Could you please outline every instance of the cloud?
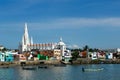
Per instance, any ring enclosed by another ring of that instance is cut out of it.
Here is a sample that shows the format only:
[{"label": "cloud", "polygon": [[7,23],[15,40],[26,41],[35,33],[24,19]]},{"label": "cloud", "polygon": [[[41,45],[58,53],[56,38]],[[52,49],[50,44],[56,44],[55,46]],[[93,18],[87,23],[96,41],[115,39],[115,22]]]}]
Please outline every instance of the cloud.
[{"label": "cloud", "polygon": [[[77,30],[77,28],[88,27],[109,27],[107,28],[114,27],[120,27],[120,18],[59,18],[55,19],[45,19],[41,21],[33,22],[27,22],[28,24],[28,28],[32,30],[36,30],[49,29],[66,29],[70,28],[72,29],[76,28]],[[18,29],[24,28],[24,23],[22,22],[17,22],[15,23],[5,23],[0,25],[0,26],[4,28],[5,27],[9,26],[10,27],[14,27],[14,28],[16,27]]]},{"label": "cloud", "polygon": [[68,1],[72,1],[70,0],[24,0],[22,1],[31,2],[47,2],[49,1],[52,2],[50,1],[57,2],[63,1],[61,2]]},{"label": "cloud", "polygon": [[79,49],[80,47],[78,45],[74,44],[72,45],[68,45],[67,47],[71,49]]},{"label": "cloud", "polygon": [[42,29],[55,29],[70,28],[74,28],[89,27],[120,27],[120,18],[61,18],[57,19],[50,19],[46,21],[43,22],[27,23],[31,25],[30,26],[37,29],[41,28]]}]

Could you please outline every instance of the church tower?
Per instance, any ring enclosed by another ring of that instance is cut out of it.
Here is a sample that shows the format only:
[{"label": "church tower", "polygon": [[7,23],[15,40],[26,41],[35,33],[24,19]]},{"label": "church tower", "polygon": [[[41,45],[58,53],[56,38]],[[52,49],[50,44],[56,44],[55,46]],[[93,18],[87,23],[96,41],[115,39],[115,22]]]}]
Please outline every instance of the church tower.
[{"label": "church tower", "polygon": [[24,36],[23,34],[22,41],[22,52],[27,51],[29,51],[28,46],[29,45],[30,45],[29,35],[28,32],[27,23],[25,23]]},{"label": "church tower", "polygon": [[58,44],[58,48],[61,50],[61,54],[62,60],[64,58],[66,49],[66,45],[63,41],[61,36],[60,41]]}]

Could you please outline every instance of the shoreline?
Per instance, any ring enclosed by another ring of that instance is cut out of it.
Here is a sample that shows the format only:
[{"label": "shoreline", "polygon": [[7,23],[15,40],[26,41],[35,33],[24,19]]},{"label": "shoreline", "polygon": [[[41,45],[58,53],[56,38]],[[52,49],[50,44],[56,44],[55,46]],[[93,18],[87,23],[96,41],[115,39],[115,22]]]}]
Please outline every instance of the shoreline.
[{"label": "shoreline", "polygon": [[[55,61],[53,60],[46,60],[48,61],[44,60],[41,60],[37,61],[21,61],[7,62],[0,62],[0,67],[9,66],[17,66],[30,65],[42,65],[40,64],[45,65],[50,65],[61,64],[61,62],[56,60]],[[64,64],[72,65],[77,64],[79,65],[84,64],[120,64],[120,59],[112,60],[97,60],[83,59],[78,59],[80,60],[77,60],[70,62]]]}]

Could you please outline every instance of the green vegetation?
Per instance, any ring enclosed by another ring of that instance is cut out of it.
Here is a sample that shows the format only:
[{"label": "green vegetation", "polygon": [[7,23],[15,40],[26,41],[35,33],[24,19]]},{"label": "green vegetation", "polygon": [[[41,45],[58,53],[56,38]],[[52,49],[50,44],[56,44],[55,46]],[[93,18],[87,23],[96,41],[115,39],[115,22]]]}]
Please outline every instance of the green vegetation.
[{"label": "green vegetation", "polygon": [[4,52],[10,50],[4,47],[3,49],[0,49],[1,52]]},{"label": "green vegetation", "polygon": [[73,50],[72,51],[72,55],[71,53],[72,57],[72,60],[76,60],[79,56],[79,50],[77,49]]},{"label": "green vegetation", "polygon": [[83,52],[85,53],[82,53],[86,56],[83,56],[84,58],[87,57],[87,53],[88,51],[91,52],[96,52],[100,50],[96,48],[91,48],[87,45],[86,45],[82,48],[84,49],[73,49],[71,50],[72,52],[71,56],[72,54],[72,60],[77,60],[75,59],[80,58],[80,54],[78,53]]}]

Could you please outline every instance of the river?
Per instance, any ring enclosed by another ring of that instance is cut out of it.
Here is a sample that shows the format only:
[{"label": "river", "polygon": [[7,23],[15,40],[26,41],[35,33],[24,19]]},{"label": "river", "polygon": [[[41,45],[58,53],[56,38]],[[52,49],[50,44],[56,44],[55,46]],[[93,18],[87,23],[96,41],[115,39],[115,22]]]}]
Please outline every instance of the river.
[{"label": "river", "polygon": [[[99,64],[95,65],[91,64],[93,65],[68,65],[65,67],[60,67],[48,66],[48,68],[47,69],[41,68],[40,68],[36,70],[23,70],[20,66],[16,66],[7,68],[0,68],[0,80],[120,80],[120,64]],[[82,67],[87,68],[104,68],[103,70],[99,71],[94,71],[82,72]]]}]

